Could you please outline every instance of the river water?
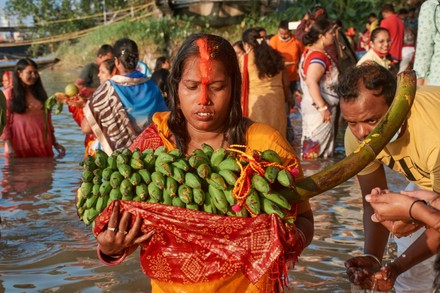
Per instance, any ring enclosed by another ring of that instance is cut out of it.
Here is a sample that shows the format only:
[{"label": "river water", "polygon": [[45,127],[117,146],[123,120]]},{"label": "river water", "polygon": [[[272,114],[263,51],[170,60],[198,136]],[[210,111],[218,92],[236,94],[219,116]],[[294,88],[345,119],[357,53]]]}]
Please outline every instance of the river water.
[{"label": "river water", "polygon": [[[79,187],[81,170],[79,163],[82,159],[84,150],[83,143],[84,136],[65,108],[61,114],[52,116],[58,141],[65,146],[67,153],[65,157],[52,159],[22,159],[8,160],[4,158],[3,145],[0,145],[0,180],[1,184],[0,207],[0,292],[151,292],[149,279],[141,272],[137,253],[133,254],[122,264],[112,267],[101,264],[96,255],[96,242],[89,227],[85,226],[77,217],[75,205],[75,190]],[[362,212],[360,191],[354,177],[340,185],[311,199],[315,217],[315,235],[312,244],[304,251],[294,269],[289,270],[290,288],[285,292],[350,292],[350,285],[345,274],[344,261],[362,251],[363,235],[361,218]],[[49,95],[56,91],[62,91],[67,83],[72,82],[78,74],[77,70],[67,71],[46,69],[41,74],[46,89]],[[340,160],[342,155],[332,159],[317,161],[301,162],[307,176],[311,175]],[[393,175],[391,179],[391,190],[400,190],[403,185],[403,179]],[[300,129],[300,116],[292,113],[291,117],[295,127],[295,142],[297,142]],[[341,141],[338,141],[337,152],[342,153]]]}]

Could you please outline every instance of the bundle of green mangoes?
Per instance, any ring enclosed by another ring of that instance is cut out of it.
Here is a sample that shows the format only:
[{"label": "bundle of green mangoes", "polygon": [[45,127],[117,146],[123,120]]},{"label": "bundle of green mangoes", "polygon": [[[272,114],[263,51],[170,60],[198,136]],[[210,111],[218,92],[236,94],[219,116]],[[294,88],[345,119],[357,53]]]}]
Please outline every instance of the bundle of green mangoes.
[{"label": "bundle of green mangoes", "polygon": [[95,156],[90,156],[80,163],[84,169],[82,173],[82,183],[77,192],[76,206],[79,217],[86,225],[90,225],[94,220],[106,207],[112,200],[132,200],[146,202],[159,203],[217,214],[244,217],[255,216],[262,213],[270,214],[275,213],[287,221],[291,220],[286,217],[286,211],[291,210],[291,205],[282,194],[283,191],[291,191],[295,183],[294,177],[291,172],[281,166],[282,162],[279,156],[275,151],[269,150],[254,153],[251,161],[259,160],[258,166],[265,172],[253,172],[248,177],[249,187],[242,190],[245,194],[234,195],[234,187],[250,161],[236,152],[222,148],[215,150],[207,144],[203,144],[202,148],[195,150],[187,156],[182,155],[176,148],[168,152],[164,146],[155,149],[147,149],[143,151],[124,149],[116,151],[109,155],[102,151],[98,150]]}]

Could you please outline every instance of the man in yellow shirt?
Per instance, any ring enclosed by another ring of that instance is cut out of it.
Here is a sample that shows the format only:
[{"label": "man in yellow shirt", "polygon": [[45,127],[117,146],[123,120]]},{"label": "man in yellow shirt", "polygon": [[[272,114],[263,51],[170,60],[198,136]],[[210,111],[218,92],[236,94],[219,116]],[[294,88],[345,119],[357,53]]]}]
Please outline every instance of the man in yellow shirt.
[{"label": "man in yellow shirt", "polygon": [[[364,255],[350,259],[346,262],[347,271],[350,281],[370,290],[375,283],[374,275],[382,265],[381,261],[390,231],[400,238],[396,240],[399,256],[391,263],[381,269],[386,273],[390,288],[394,287],[397,292],[431,292],[434,278],[433,256],[440,240],[440,233],[430,228],[425,229],[419,224],[396,222],[380,224],[372,221],[371,216],[374,212],[370,204],[365,201],[365,195],[370,194],[373,188],[388,189],[384,165],[405,176],[409,183],[405,190],[425,189],[440,192],[440,124],[438,118],[440,114],[440,87],[425,87],[418,88],[413,105],[406,120],[398,132],[378,155],[375,160],[357,175],[362,193],[364,213],[363,217],[365,234]],[[396,81],[388,70],[375,63],[367,63],[350,70],[340,76],[336,90],[340,100],[341,111],[348,124],[345,137],[346,154],[352,153],[362,140],[366,138],[386,113],[393,100],[396,90]],[[412,237],[400,237],[412,233]]]}]

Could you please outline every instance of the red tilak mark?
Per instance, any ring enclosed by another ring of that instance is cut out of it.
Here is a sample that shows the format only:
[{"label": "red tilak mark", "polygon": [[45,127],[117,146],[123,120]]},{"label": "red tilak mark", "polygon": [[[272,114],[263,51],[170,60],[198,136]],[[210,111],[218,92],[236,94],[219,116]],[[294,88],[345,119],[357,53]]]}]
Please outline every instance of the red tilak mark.
[{"label": "red tilak mark", "polygon": [[202,38],[197,40],[197,45],[199,48],[200,56],[200,60],[199,67],[201,75],[201,90],[202,88],[200,99],[200,103],[203,105],[208,103],[207,87],[209,83],[209,79],[208,76],[210,69],[210,59],[208,47],[208,43],[206,38]]}]

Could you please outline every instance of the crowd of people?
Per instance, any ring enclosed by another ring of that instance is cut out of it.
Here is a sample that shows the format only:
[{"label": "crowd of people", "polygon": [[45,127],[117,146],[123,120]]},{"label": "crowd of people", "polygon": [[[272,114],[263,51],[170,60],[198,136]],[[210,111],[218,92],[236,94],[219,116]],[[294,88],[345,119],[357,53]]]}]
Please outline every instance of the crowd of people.
[{"label": "crowd of people", "polygon": [[[66,97],[60,99],[68,104],[72,117],[85,135],[85,156],[93,155],[98,149],[110,154],[116,150],[129,147],[143,149],[164,145],[168,150],[177,149],[185,155],[207,143],[215,148],[244,145],[250,150],[274,149],[279,153],[285,166],[298,157],[302,160],[328,159],[333,156],[338,128],[343,126],[345,131],[344,141],[346,154],[350,155],[384,117],[396,94],[397,76],[402,71],[414,68],[419,86],[409,115],[396,134],[371,163],[356,175],[362,194],[365,241],[363,255],[350,258],[346,263],[348,280],[364,289],[372,289],[385,292],[394,288],[398,292],[432,292],[433,288],[440,289],[440,281],[434,265],[440,247],[440,179],[439,167],[440,125],[436,119],[440,101],[439,46],[440,4],[435,0],[426,0],[420,8],[403,8],[396,12],[392,4],[383,4],[379,18],[372,12],[365,21],[365,31],[356,36],[354,28],[345,29],[339,21],[330,19],[324,7],[315,5],[305,14],[295,32],[291,31],[287,20],[281,21],[275,34],[268,38],[265,28],[255,27],[244,30],[241,40],[234,42],[215,35],[195,34],[186,39],[175,56],[158,56],[153,72],[139,58],[139,46],[129,38],[118,39],[113,45],[105,44],[100,47],[95,61],[85,65],[75,82],[82,98],[71,103]],[[29,57],[18,61],[15,70],[4,75],[3,82],[6,101],[6,123],[2,135],[6,157],[52,157],[54,148],[62,157],[66,150],[56,139],[50,112],[46,108],[47,94],[41,81],[37,66]],[[99,258],[107,264],[119,264],[142,243],[151,243],[155,233],[141,234],[142,218],[138,216],[130,227],[132,215],[116,206],[109,220],[108,227],[97,235]],[[241,293],[272,285],[273,279],[265,273],[257,287],[240,272],[231,279],[215,282],[172,285],[174,292],[190,292],[222,288],[240,288]],[[314,231],[312,210],[307,200],[295,206],[297,214],[290,236],[299,239],[302,250],[311,243]],[[294,153],[289,113],[293,110],[300,112],[302,129],[299,155]],[[405,191],[389,191],[384,165],[404,176],[409,181]],[[381,262],[390,233],[397,236],[398,256],[390,263]],[[171,292],[170,284],[152,279],[153,290]]]}]

